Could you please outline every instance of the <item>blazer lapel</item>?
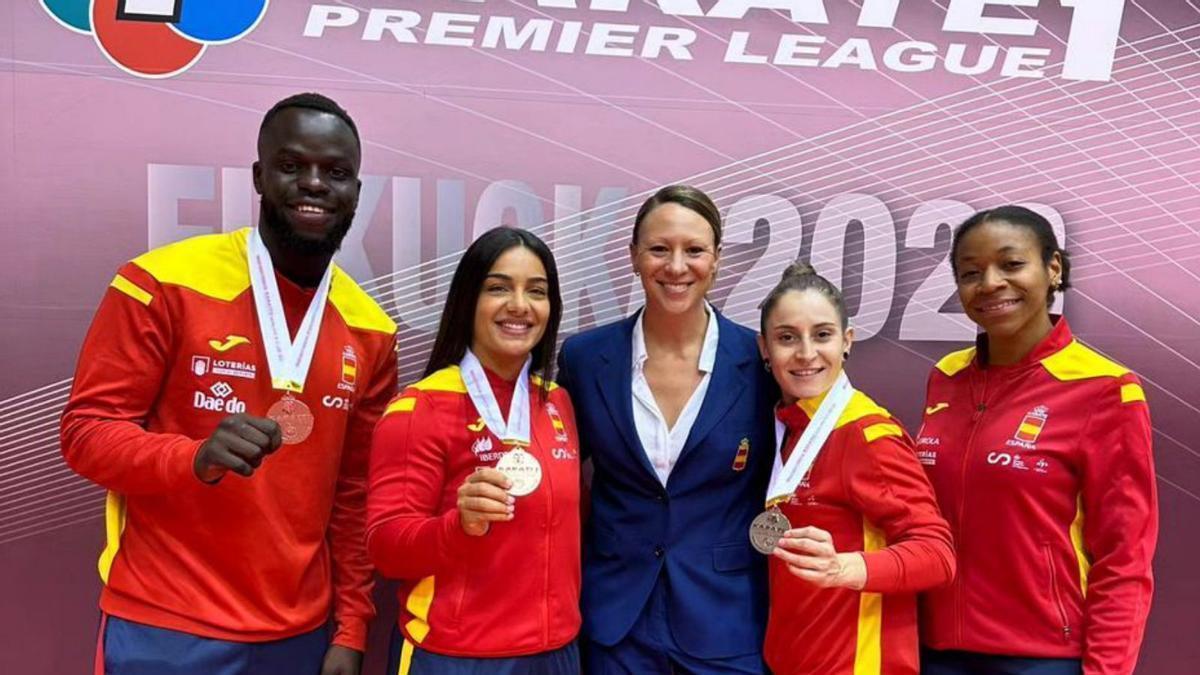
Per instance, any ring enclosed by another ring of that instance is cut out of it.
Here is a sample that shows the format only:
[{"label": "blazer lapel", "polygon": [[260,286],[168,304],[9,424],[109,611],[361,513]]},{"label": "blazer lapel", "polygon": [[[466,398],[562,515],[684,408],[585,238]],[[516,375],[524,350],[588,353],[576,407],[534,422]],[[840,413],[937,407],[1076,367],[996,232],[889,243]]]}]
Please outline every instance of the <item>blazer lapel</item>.
[{"label": "blazer lapel", "polygon": [[720,333],[716,358],[706,394],[695,422],[675,466],[679,467],[690,452],[703,442],[742,394],[749,381],[745,368],[753,365],[754,359],[744,354],[734,354],[730,348],[734,338],[732,324],[718,314]]},{"label": "blazer lapel", "polygon": [[597,374],[597,382],[607,409],[626,446],[639,464],[652,476],[656,475],[637,434],[633,416],[632,401],[632,331],[638,315],[636,313],[619,324],[619,329],[600,356],[601,372]]}]

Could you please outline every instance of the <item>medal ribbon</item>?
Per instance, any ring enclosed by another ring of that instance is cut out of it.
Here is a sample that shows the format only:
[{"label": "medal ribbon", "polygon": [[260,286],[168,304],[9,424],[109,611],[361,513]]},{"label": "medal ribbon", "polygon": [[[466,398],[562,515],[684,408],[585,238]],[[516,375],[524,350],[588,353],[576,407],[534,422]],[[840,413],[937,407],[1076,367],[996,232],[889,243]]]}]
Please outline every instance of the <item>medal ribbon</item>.
[{"label": "medal ribbon", "polygon": [[290,337],[272,261],[256,227],[248,237],[248,261],[256,315],[267,358],[273,388],[301,393],[311,364],[331,284],[332,264],[328,265],[306,312],[294,341]]},{"label": "medal ribbon", "polygon": [[527,357],[517,381],[515,390],[509,408],[507,419],[501,416],[498,402],[492,390],[480,361],[468,348],[460,364],[461,374],[471,400],[488,428],[504,443],[509,445],[526,446],[530,445],[530,408],[529,375],[531,359]]},{"label": "medal ribbon", "polygon": [[853,395],[854,390],[846,374],[842,371],[802,433],[785,465],[781,461],[782,447],[786,434],[786,426],[776,416],[775,425],[776,451],[765,504],[769,508],[789,499],[811,467]]}]

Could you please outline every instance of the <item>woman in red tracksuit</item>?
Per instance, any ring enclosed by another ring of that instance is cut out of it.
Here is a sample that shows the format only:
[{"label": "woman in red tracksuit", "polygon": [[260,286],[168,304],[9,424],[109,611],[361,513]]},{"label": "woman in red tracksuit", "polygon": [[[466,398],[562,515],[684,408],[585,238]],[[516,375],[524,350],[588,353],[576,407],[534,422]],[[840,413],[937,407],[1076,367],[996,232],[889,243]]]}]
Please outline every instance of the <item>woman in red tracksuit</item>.
[{"label": "woman in red tracksuit", "polygon": [[[801,674],[822,675],[914,675],[918,672],[917,591],[943,585],[953,577],[955,564],[948,526],[938,512],[933,492],[915,455],[912,442],[892,415],[842,380],[842,367],[854,339],[840,291],[805,264],[794,264],[763,303],[759,344],[765,363],[781,387],[782,401],[777,409],[777,434],[783,433],[780,462],[787,462],[794,450],[804,456],[810,449],[821,448],[806,476],[801,461],[791,475],[804,476],[790,493],[787,481],[776,484],[776,476],[789,473],[777,465],[769,497],[791,525],[775,545],[770,562],[770,610],[763,656],[777,675]],[[823,445],[802,435],[811,422],[819,429],[825,417],[833,427]],[[841,411],[820,409],[825,400],[848,401]]]},{"label": "woman in red tracksuit", "polygon": [[959,573],[951,586],[925,594],[921,603],[924,674],[1122,675],[1133,672],[1152,595],[1151,561],[1157,537],[1157,509],[1149,417],[1144,392],[1135,374],[1074,339],[1066,320],[1048,312],[1054,293],[1068,287],[1069,263],[1046,219],[1029,209],[1007,206],[975,214],[954,231],[951,255],[959,297],[966,314],[984,330],[975,347],[950,354],[937,364],[930,376],[918,450],[956,539]]},{"label": "woman in red tracksuit", "polygon": [[539,238],[523,230],[499,227],[482,235],[466,251],[455,272],[425,377],[393,400],[375,430],[369,475],[367,543],[371,559],[383,575],[399,579],[400,616],[394,635],[389,674],[506,673],[513,675],[563,675],[579,673],[579,659],[575,639],[579,629],[580,549],[578,444],[572,408],[565,391],[539,376],[549,374],[562,307],[557,273],[551,252]]}]

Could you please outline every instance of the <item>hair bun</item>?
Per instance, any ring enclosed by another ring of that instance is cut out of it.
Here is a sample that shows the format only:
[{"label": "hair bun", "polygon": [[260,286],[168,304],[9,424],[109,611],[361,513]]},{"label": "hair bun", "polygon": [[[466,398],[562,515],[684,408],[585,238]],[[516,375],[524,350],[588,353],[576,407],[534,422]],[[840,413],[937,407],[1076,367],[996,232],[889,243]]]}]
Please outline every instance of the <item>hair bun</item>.
[{"label": "hair bun", "polygon": [[807,276],[817,276],[816,271],[810,263],[801,261],[794,261],[782,272],[781,280],[786,280],[791,278],[795,278]]}]

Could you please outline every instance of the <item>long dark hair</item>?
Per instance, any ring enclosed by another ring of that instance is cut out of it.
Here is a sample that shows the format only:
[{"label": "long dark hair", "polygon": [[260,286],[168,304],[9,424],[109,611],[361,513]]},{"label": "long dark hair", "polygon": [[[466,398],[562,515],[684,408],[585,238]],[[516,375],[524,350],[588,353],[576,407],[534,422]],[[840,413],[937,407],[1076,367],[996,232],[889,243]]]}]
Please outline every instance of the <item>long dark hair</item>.
[{"label": "long dark hair", "polygon": [[552,374],[557,334],[562,314],[562,303],[558,272],[552,252],[542,240],[527,230],[502,226],[486,231],[468,247],[459,262],[452,279],[436,336],[424,374],[426,376],[446,367],[459,364],[473,340],[473,331],[476,308],[485,279],[498,258],[509,249],[523,247],[531,251],[539,258],[546,270],[550,305],[550,313],[544,334],[532,351],[531,371],[539,374],[543,380],[542,392],[547,391]]}]

